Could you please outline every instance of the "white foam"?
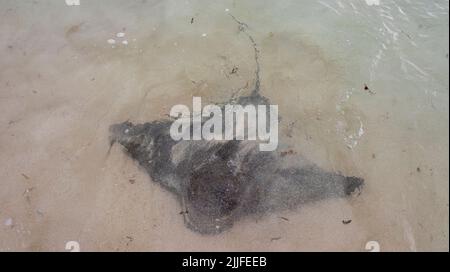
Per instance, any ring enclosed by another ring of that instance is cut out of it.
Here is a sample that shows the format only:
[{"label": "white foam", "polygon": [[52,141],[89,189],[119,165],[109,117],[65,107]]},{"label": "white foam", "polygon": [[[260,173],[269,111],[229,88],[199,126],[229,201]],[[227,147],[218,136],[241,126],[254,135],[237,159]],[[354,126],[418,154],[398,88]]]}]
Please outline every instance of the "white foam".
[{"label": "white foam", "polygon": [[66,5],[71,6],[79,6],[80,4],[80,0],[65,0]]},{"label": "white foam", "polygon": [[365,0],[366,4],[370,6],[374,6],[372,5],[379,6],[380,4],[380,0]]}]

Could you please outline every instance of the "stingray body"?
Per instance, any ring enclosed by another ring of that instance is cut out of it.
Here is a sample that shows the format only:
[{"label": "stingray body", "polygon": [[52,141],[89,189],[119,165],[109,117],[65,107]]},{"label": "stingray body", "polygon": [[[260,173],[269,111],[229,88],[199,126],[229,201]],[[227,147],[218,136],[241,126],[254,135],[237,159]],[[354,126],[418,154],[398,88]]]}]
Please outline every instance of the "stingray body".
[{"label": "stingray body", "polygon": [[[298,155],[284,156],[277,152],[260,152],[256,141],[215,141],[174,141],[170,135],[170,127],[174,120],[157,120],[149,123],[133,125],[130,121],[110,126],[110,139],[112,143],[117,142],[123,146],[125,151],[148,173],[153,181],[158,183],[164,188],[174,193],[180,201],[186,225],[193,230],[205,234],[217,234],[231,227],[235,221],[245,216],[256,215],[296,208],[304,204],[330,198],[348,197],[360,189],[363,184],[363,178],[349,177],[323,170]],[[247,26],[234,18],[242,32],[247,35],[255,50],[256,76],[254,89],[249,96],[234,97],[228,102],[243,105],[252,104],[256,105],[269,104],[269,100],[259,93],[259,73],[258,50],[253,39],[246,31]]]},{"label": "stingray body", "polygon": [[329,198],[346,197],[359,190],[363,183],[362,179],[354,177],[346,177],[342,175],[325,171],[299,156],[282,156],[277,152],[260,152],[256,143],[248,141],[174,141],[169,134],[171,121],[162,120],[149,123],[134,125],[128,122],[111,126],[112,140],[121,144],[129,155],[139,163],[152,179],[177,196],[182,206],[183,213],[187,226],[200,233],[209,234],[219,233],[232,226],[235,221],[244,216],[258,215],[295,208],[303,204]]}]

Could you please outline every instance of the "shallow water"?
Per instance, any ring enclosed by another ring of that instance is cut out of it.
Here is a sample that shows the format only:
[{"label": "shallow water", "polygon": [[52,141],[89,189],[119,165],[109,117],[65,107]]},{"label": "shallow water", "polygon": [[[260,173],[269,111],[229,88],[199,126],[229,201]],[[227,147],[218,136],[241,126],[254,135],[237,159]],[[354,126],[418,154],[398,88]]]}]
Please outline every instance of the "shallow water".
[{"label": "shallow water", "polygon": [[[448,74],[448,1],[256,1],[130,1],[81,1],[81,6],[67,6],[64,1],[0,1],[0,125],[2,129],[0,136],[0,251],[40,250],[65,251],[66,241],[78,241],[82,250],[122,251],[135,250],[167,251],[178,250],[323,250],[364,251],[368,241],[376,241],[382,251],[425,251],[448,250],[448,160],[449,85]],[[192,96],[201,96],[205,103],[226,101],[235,93],[247,93],[254,84],[254,50],[229,14],[246,23],[260,50],[261,92],[280,108],[280,134],[291,136],[278,147],[279,151],[293,150],[326,170],[365,178],[365,188],[356,198],[327,200],[259,218],[247,218],[236,223],[233,228],[216,236],[204,236],[185,228],[179,205],[174,197],[156,184],[116,145],[109,151],[109,125],[129,120],[138,123],[164,118],[174,104],[192,104]]]}]

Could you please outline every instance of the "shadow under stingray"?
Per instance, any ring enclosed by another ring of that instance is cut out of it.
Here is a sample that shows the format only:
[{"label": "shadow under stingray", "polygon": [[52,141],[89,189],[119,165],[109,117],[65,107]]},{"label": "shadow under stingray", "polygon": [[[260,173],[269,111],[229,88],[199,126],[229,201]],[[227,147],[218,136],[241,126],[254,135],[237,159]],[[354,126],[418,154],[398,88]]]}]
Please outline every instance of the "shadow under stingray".
[{"label": "shadow under stingray", "polygon": [[[271,212],[296,208],[303,204],[329,198],[339,198],[351,196],[353,192],[359,192],[364,183],[363,179],[356,177],[349,177],[323,170],[298,155],[286,157],[275,152],[260,152],[256,141],[205,141],[174,141],[170,135],[170,127],[174,120],[157,120],[148,123],[135,125],[130,122],[112,125],[110,129],[111,145],[117,142],[121,144],[129,155],[145,169],[152,179],[177,196],[183,208],[183,213],[186,225],[191,229],[202,234],[217,234],[231,227],[236,220],[246,215],[261,215]],[[256,77],[254,89],[249,96],[234,97],[227,103],[243,105],[269,105],[269,100],[260,94],[259,62],[258,60],[259,52],[253,37],[248,33],[246,24],[231,16],[239,26],[240,33],[244,33],[249,39],[254,49],[256,65]]]}]

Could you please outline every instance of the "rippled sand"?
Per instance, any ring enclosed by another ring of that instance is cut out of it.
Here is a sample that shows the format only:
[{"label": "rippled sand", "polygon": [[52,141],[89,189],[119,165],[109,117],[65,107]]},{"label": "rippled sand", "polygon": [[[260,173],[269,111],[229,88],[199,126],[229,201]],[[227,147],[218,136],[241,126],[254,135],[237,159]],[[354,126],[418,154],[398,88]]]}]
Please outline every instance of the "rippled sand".
[{"label": "rippled sand", "polygon": [[[81,6],[67,6],[64,1],[0,1],[0,149],[0,251],[64,251],[67,241],[78,241],[82,251],[202,251],[209,250],[306,251],[310,250],[364,251],[368,241],[376,241],[382,251],[448,251],[449,210],[448,165],[449,158],[448,1],[369,1],[246,1],[222,1],[215,3],[204,1],[81,1]],[[250,91],[254,81],[253,49],[229,14],[246,23],[260,50],[261,76],[261,93],[279,106],[281,116],[280,131],[288,139],[277,148],[281,151],[292,150],[327,170],[365,178],[366,185],[360,196],[351,199],[327,200],[261,218],[250,218],[237,222],[232,229],[216,236],[197,235],[184,226],[180,208],[174,196],[156,184],[116,145],[109,151],[108,129],[111,124],[127,121],[143,122],[164,118],[174,104],[192,105],[192,96],[201,96],[205,103],[226,101],[235,93]]]}]

